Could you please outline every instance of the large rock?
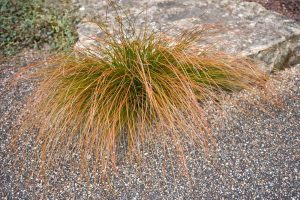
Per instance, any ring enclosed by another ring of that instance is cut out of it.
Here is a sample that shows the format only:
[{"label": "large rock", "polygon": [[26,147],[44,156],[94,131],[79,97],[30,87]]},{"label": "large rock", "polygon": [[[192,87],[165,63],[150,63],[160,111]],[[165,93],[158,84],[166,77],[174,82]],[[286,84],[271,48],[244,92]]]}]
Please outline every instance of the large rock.
[{"label": "large rock", "polygon": [[[244,2],[237,0],[188,0],[184,1],[176,0],[124,0],[119,2],[126,8],[130,8],[134,13],[138,13],[144,10],[148,14],[148,19],[153,27],[159,29],[159,28],[166,29],[174,26],[178,30],[183,29],[187,29],[196,25],[207,24],[213,24],[217,25],[219,31],[206,39],[207,43],[212,44],[218,49],[231,53],[249,56],[261,60],[262,66],[266,71],[271,71],[283,68],[300,63],[300,24],[277,13],[267,10],[259,4],[251,2]],[[106,11],[105,1],[89,0],[76,0],[82,6],[81,10],[90,15],[104,15]],[[85,36],[97,33],[97,29],[93,25],[81,24],[78,29],[81,43],[88,41]]]}]

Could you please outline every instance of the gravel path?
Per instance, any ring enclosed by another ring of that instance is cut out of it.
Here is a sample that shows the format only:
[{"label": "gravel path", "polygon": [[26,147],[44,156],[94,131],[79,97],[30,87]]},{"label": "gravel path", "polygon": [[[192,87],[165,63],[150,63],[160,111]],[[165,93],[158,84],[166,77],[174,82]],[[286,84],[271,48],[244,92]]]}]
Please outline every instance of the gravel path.
[{"label": "gravel path", "polygon": [[[8,62],[2,62],[0,69],[0,119],[0,198],[5,199],[296,199],[300,199],[300,151],[300,66],[285,70],[273,76],[269,86],[283,103],[279,106],[269,105],[260,101],[258,105],[263,106],[269,112],[264,112],[256,106],[252,106],[246,101],[255,97],[242,93],[223,104],[226,111],[226,119],[219,116],[215,122],[214,130],[218,144],[216,155],[212,157],[213,162],[209,162],[197,149],[190,149],[187,154],[187,165],[189,169],[190,179],[183,177],[175,166],[176,159],[166,159],[174,155],[165,156],[158,151],[145,152],[145,161],[140,165],[123,164],[119,169],[119,176],[112,179],[112,189],[103,188],[99,182],[88,184],[80,179],[78,171],[66,164],[49,173],[49,182],[44,182],[35,175],[36,165],[35,160],[30,157],[31,153],[36,150],[32,149],[29,143],[21,143],[20,148],[27,151],[24,165],[18,164],[24,154],[10,152],[8,147],[12,134],[12,128],[28,95],[35,85],[29,80],[20,81],[17,85],[6,91],[8,81],[19,68],[42,55],[38,52],[30,52]],[[233,101],[238,101],[245,112],[235,108]]]}]

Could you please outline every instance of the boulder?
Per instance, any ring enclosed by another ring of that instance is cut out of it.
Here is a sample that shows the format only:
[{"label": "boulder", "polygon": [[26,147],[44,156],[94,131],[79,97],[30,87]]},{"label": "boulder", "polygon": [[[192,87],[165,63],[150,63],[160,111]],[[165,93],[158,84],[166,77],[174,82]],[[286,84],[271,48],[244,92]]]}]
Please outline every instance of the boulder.
[{"label": "boulder", "polygon": [[[199,25],[214,24],[217,31],[206,37],[204,41],[206,45],[211,45],[215,48],[229,53],[252,57],[260,61],[262,68],[269,72],[295,65],[300,64],[300,23],[285,17],[272,11],[267,10],[259,4],[252,2],[245,2],[238,0],[188,0],[184,1],[176,0],[121,0],[120,3],[124,9],[128,8],[135,14],[143,12],[137,19],[143,22],[145,14],[152,28],[165,30],[172,28],[177,31]],[[76,0],[81,7],[81,11],[86,13],[90,16],[96,16],[104,17],[106,14],[111,15],[110,9],[107,10],[105,1],[89,0],[90,1]],[[87,37],[100,32],[93,24],[81,23],[78,29],[80,39],[79,44],[85,44],[89,41]]]}]

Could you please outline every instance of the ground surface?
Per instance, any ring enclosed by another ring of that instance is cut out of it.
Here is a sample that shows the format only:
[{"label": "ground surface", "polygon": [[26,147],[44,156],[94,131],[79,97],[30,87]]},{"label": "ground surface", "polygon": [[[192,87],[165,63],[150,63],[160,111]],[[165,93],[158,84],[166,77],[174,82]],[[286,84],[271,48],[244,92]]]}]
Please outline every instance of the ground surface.
[{"label": "ground surface", "polygon": [[270,10],[272,10],[282,14],[290,18],[300,21],[300,0],[245,0],[247,1],[260,3],[261,4],[266,8]]},{"label": "ground surface", "polygon": [[[35,86],[30,79],[25,79],[15,84],[9,84],[15,74],[25,66],[44,57],[44,51],[26,51],[13,58],[0,62],[0,199],[156,199],[300,199],[300,85],[300,65],[273,75],[269,85],[275,96],[265,101],[259,100],[255,106],[248,103],[258,99],[251,95],[242,93],[225,101],[224,105],[225,117],[214,112],[208,113],[215,120],[211,121],[218,146],[212,161],[208,161],[197,149],[190,148],[186,155],[190,178],[188,179],[181,175],[173,160],[166,157],[175,157],[171,155],[164,156],[159,149],[146,152],[144,162],[139,165],[132,165],[124,163],[119,169],[118,177],[114,177],[111,189],[103,188],[100,182],[93,183],[89,185],[80,179],[78,170],[72,168],[66,163],[48,174],[49,179],[47,183],[35,175],[37,165],[31,154],[38,149],[32,149],[31,143],[20,142],[19,149],[25,153],[12,153],[9,148],[13,133],[13,128],[29,95]],[[282,13],[291,17],[298,16],[293,10],[297,11],[297,0],[268,1],[256,0],[270,9],[275,9],[279,12],[285,6],[289,13]],[[278,102],[283,101],[280,105],[266,104],[266,101]],[[236,104],[240,105],[240,109],[236,109]],[[266,19],[263,17],[260,22]],[[167,1],[164,5],[169,5]],[[22,160],[26,162],[22,164]]]},{"label": "ground surface", "polygon": [[[166,160],[159,151],[150,151],[145,153],[145,162],[140,165],[133,165],[125,164],[120,167],[118,177],[112,180],[112,187],[110,191],[102,188],[99,182],[88,185],[79,178],[78,171],[70,168],[67,163],[49,174],[49,182],[45,183],[35,175],[36,165],[30,154],[37,150],[31,149],[30,143],[21,143],[19,147],[27,151],[24,165],[18,164],[24,154],[17,154],[10,152],[8,146],[11,140],[12,128],[28,95],[34,86],[29,79],[21,81],[7,90],[9,81],[15,72],[36,58],[41,58],[42,52],[29,52],[13,59],[8,62],[1,62],[0,87],[0,197],[4,199],[150,199],[283,199],[300,199],[300,193],[300,142],[300,66],[282,71],[275,75],[270,82],[270,86],[276,95],[272,100],[281,99],[283,103],[279,106],[265,105],[265,113],[256,106],[251,106],[248,102],[253,102],[252,96],[247,94],[241,94],[235,98],[231,98],[223,105],[226,112],[226,118],[216,115],[213,128],[217,139],[218,145],[216,154],[213,158],[214,162],[208,162],[197,149],[191,149],[187,154],[187,163],[191,177],[190,181],[180,174],[172,161]],[[235,109],[230,102],[238,101],[244,109]],[[265,102],[259,101],[259,107],[263,106]],[[164,163],[165,167],[161,167]]]}]

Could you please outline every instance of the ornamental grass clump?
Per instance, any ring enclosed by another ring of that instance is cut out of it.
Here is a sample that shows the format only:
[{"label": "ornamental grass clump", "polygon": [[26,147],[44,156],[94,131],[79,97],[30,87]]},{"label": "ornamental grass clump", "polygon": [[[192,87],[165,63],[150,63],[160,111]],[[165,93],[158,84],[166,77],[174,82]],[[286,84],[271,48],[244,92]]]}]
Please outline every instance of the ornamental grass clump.
[{"label": "ornamental grass clump", "polygon": [[48,68],[38,72],[41,76],[41,81],[30,105],[30,113],[27,118],[27,123],[38,129],[37,142],[41,145],[40,158],[48,166],[73,152],[78,152],[82,168],[87,169],[91,166],[98,168],[103,172],[109,171],[110,167],[116,165],[121,147],[125,148],[128,159],[135,160],[140,157],[145,144],[156,144],[173,147],[178,154],[183,155],[182,145],[187,141],[204,148],[208,147],[211,139],[209,127],[204,116],[204,100],[220,101],[223,93],[238,91],[243,89],[250,90],[255,86],[262,87],[266,80],[266,76],[249,59],[234,57],[218,52],[207,50],[196,46],[203,35],[204,29],[197,27],[172,37],[160,32],[151,31],[145,26],[139,29],[126,17],[118,16],[115,20],[114,26],[110,27],[104,23],[97,23],[101,32],[100,36],[90,38],[94,43],[84,47],[77,47],[73,52],[61,55],[48,61]]}]

